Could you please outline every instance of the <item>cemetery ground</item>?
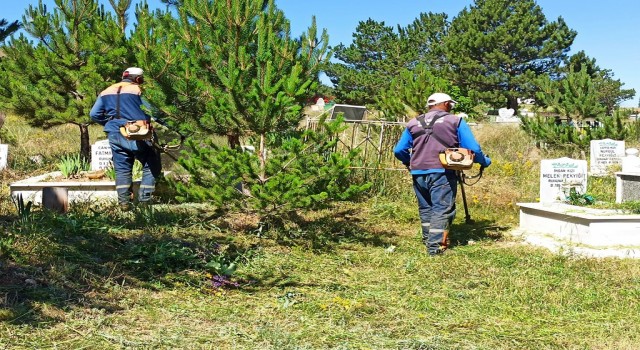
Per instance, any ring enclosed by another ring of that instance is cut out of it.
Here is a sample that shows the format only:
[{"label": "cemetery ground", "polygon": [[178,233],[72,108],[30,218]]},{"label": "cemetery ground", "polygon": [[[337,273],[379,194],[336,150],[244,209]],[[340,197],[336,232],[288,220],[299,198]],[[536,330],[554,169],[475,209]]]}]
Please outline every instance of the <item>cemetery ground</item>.
[{"label": "cemetery ground", "polygon": [[[452,237],[454,247],[442,257],[428,257],[420,241],[416,208],[408,175],[400,171],[386,176],[384,188],[380,186],[356,203],[341,203],[325,210],[302,214],[304,221],[281,230],[258,232],[254,217],[242,213],[218,219],[207,205],[165,204],[125,214],[108,205],[72,205],[70,213],[59,215],[35,209],[18,213],[9,195],[9,182],[55,170],[55,158],[77,148],[77,135],[74,127],[61,127],[46,131],[32,129],[11,118],[6,125],[18,139],[10,148],[10,169],[0,172],[0,349],[56,348],[61,349],[326,349],[637,349],[640,345],[640,260],[593,259],[557,254],[525,245],[508,234],[518,223],[517,203],[537,201],[540,159],[564,156],[579,158],[581,154],[542,154],[517,126],[482,125],[473,131],[494,162],[477,185],[465,187],[473,224],[465,224],[461,199]],[[589,190],[597,199],[612,202],[615,197],[614,177],[589,178]],[[28,158],[39,153],[44,162],[37,166]],[[92,129],[92,143],[101,135],[100,129]]]}]

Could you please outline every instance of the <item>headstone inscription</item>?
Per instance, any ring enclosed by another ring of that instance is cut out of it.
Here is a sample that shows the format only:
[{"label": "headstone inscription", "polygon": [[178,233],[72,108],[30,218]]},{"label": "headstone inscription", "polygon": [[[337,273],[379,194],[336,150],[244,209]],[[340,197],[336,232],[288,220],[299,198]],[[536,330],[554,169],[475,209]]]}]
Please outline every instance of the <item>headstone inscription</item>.
[{"label": "headstone inscription", "polygon": [[6,168],[7,167],[8,159],[8,144],[0,144],[0,170],[2,170]]},{"label": "headstone inscription", "polygon": [[579,194],[586,194],[587,186],[587,164],[586,160],[578,160],[565,157],[556,159],[546,159],[541,161],[540,186],[540,202],[543,203],[555,202],[564,200],[569,194],[572,188]]},{"label": "headstone inscription", "polygon": [[112,153],[110,145],[108,140],[102,140],[97,142],[91,146],[91,151],[92,155],[91,160],[91,171],[94,171],[106,169],[110,167],[112,163]]},{"label": "headstone inscription", "polygon": [[590,143],[590,171],[592,175],[606,175],[612,165],[622,165],[622,160],[625,155],[625,141],[618,141],[610,139],[604,139],[602,140],[592,140]]}]

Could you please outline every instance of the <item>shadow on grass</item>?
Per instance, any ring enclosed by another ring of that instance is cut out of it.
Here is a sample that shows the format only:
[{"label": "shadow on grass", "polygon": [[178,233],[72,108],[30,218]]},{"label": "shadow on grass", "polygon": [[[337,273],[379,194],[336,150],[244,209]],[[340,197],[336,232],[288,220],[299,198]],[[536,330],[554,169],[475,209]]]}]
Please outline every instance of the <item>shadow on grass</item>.
[{"label": "shadow on grass", "polygon": [[356,243],[367,246],[384,247],[388,246],[396,236],[396,232],[385,228],[373,227],[367,224],[366,220],[360,217],[357,209],[335,209],[320,216],[309,219],[295,218],[298,227],[276,230],[276,241],[280,244],[286,246],[304,246],[316,252],[329,252],[335,250],[338,245],[348,243]]},{"label": "shadow on grass", "polygon": [[45,211],[36,211],[24,220],[15,219],[9,227],[1,229],[0,244],[0,320],[16,324],[44,325],[64,320],[64,311],[76,307],[113,313],[121,309],[120,297],[126,293],[126,288],[169,289],[187,285],[200,286],[205,285],[207,272],[214,274],[221,271],[247,252],[248,247],[239,246],[216,230],[199,221],[198,214],[191,211],[166,211],[138,210],[124,214],[110,207],[93,210],[72,211],[64,216]]},{"label": "shadow on grass", "polygon": [[[1,240],[13,239],[15,250],[0,250],[0,320],[15,324],[47,325],[64,321],[66,312],[75,307],[109,313],[122,310],[121,298],[126,295],[128,287],[152,290],[192,287],[198,289],[211,287],[220,282],[211,276],[223,275],[236,264],[248,262],[256,248],[250,241],[260,239],[255,236],[244,235],[237,244],[238,236],[212,224],[210,209],[197,207],[187,210],[165,207],[161,209],[140,208],[130,212],[122,212],[112,207],[88,207],[60,215],[45,211],[35,211],[27,218],[14,217]],[[327,252],[346,242],[379,247],[390,245],[395,233],[384,228],[371,228],[355,209],[336,209],[324,212],[311,219],[301,219],[293,230],[272,232],[274,240],[269,242],[285,246],[301,245],[318,252]],[[251,281],[241,287],[249,292],[266,285],[291,286],[300,282],[276,274],[250,277]]]},{"label": "shadow on grass", "polygon": [[501,226],[496,224],[496,222],[487,220],[471,220],[469,223],[453,224],[450,230],[450,247],[463,246],[467,245],[471,242],[475,241],[490,240],[496,241],[503,237],[503,232],[509,230],[509,226]]}]

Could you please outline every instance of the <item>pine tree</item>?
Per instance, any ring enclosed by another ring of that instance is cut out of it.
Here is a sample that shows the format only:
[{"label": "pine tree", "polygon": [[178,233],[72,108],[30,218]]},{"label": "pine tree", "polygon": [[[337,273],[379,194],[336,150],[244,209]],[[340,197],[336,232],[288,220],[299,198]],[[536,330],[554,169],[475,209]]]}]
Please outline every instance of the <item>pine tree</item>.
[{"label": "pine tree", "polygon": [[554,22],[548,22],[541,9],[534,0],[475,0],[473,5],[459,13],[452,21],[445,43],[447,61],[450,65],[450,73],[456,85],[473,93],[473,97],[488,103],[501,105],[518,110],[517,98],[533,97],[536,87],[532,82],[535,78],[544,74],[557,74],[557,69],[565,58],[576,35],[575,31],[569,29],[561,17]]},{"label": "pine tree", "polygon": [[[1,61],[0,104],[27,120],[31,125],[46,128],[63,124],[72,124],[78,126],[80,133],[80,153],[87,160],[90,156],[90,149],[88,127],[90,121],[89,112],[100,91],[120,77],[123,68],[132,62],[131,55],[123,29],[126,25],[126,12],[132,0],[111,0],[117,10],[115,16],[95,0],[55,0],[56,6],[51,13],[41,1],[37,6],[29,6],[23,18],[23,29],[29,36],[22,34],[1,47],[7,57]],[[28,38],[35,38],[35,43]]]},{"label": "pine tree", "polygon": [[459,103],[456,107],[456,112],[464,111],[468,111],[470,106],[470,100],[463,95],[458,87],[452,86],[450,81],[433,73],[425,64],[420,64],[412,69],[404,69],[399,72],[396,77],[391,80],[388,88],[380,93],[376,98],[376,106],[382,113],[384,119],[392,121],[397,121],[413,117],[424,112],[429,108],[426,105],[428,97],[435,92],[446,92]]},{"label": "pine tree", "polygon": [[442,68],[443,56],[442,47],[440,43],[446,33],[447,23],[445,14],[422,14],[406,27],[397,26],[397,30],[390,26],[386,26],[384,22],[378,22],[371,19],[359,23],[353,36],[353,42],[348,46],[341,44],[335,48],[335,56],[339,61],[328,66],[326,73],[334,85],[337,98],[340,102],[364,105],[373,105],[379,93],[388,89],[390,81],[403,69],[413,69],[420,63],[425,64],[431,70],[436,70]]},{"label": "pine tree", "polygon": [[19,21],[15,21],[10,23],[5,19],[0,19],[0,42],[4,42],[8,37],[19,29],[21,25],[20,25]]},{"label": "pine tree", "polygon": [[598,66],[595,58],[589,58],[583,50],[570,57],[567,63],[562,70],[563,73],[578,72],[585,70],[590,77],[598,100],[601,105],[605,107],[607,115],[612,115],[616,107],[623,101],[631,99],[635,96],[635,89],[623,89],[624,84],[618,79],[614,79],[614,73],[608,69],[603,69]]},{"label": "pine tree", "polygon": [[604,117],[607,108],[599,101],[599,96],[596,85],[591,77],[588,73],[588,69],[583,69],[577,72],[571,68],[569,72],[563,75],[562,79],[554,80],[547,76],[540,77],[537,81],[540,90],[536,95],[537,103],[545,106],[552,107],[566,117],[576,119],[580,122],[586,118],[595,118]]},{"label": "pine tree", "polygon": [[[145,6],[137,8],[138,24],[132,36],[137,57],[148,69],[153,81],[147,87],[147,96],[153,104],[192,136],[179,163],[191,174],[188,184],[175,183],[182,199],[213,202],[223,211],[241,209],[259,214],[264,223],[276,223],[301,208],[315,207],[332,200],[345,199],[367,188],[347,183],[349,159],[334,152],[336,141],[331,136],[341,127],[339,122],[321,123],[317,132],[298,130],[302,115],[302,107],[318,83],[318,72],[328,59],[327,32],[318,35],[314,18],[307,32],[298,39],[291,38],[288,21],[272,0],[240,0],[212,1],[183,0],[176,3],[174,11],[157,11],[151,14]],[[253,153],[245,152],[239,147],[241,141],[256,146]],[[220,146],[219,136],[226,136],[229,144]]]}]

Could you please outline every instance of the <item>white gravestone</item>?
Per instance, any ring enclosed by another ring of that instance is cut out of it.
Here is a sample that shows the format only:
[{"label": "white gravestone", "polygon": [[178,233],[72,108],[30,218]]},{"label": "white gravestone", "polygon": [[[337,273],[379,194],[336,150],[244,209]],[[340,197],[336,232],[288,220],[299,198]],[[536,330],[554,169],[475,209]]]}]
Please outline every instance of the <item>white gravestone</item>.
[{"label": "white gravestone", "polygon": [[625,156],[625,141],[618,141],[610,139],[604,139],[602,140],[592,140],[590,143],[590,171],[592,175],[606,175],[608,172],[608,168],[613,165],[621,165],[623,157]]},{"label": "white gravestone", "polygon": [[508,108],[500,108],[498,111],[498,117],[496,118],[496,122],[506,123],[513,122],[520,122],[520,120],[517,116],[513,116],[515,115],[515,110],[511,108],[507,109]]},{"label": "white gravestone", "polygon": [[91,160],[91,171],[95,171],[109,168],[112,163],[112,153],[110,145],[108,140],[97,141],[97,142],[91,146],[91,151],[92,155]]},{"label": "white gravestone", "polygon": [[640,156],[638,158],[639,150],[635,148],[630,148],[625,151],[626,156],[622,160],[622,173],[640,173]]},{"label": "white gravestone", "polygon": [[563,158],[541,160],[540,187],[540,202],[545,203],[561,201],[567,197],[571,188],[575,188],[578,194],[582,194],[586,193],[587,187],[587,164],[586,160],[578,160],[565,157]]},{"label": "white gravestone", "polygon": [[2,170],[6,168],[7,167],[8,159],[8,145],[6,144],[0,144],[0,170]]}]

